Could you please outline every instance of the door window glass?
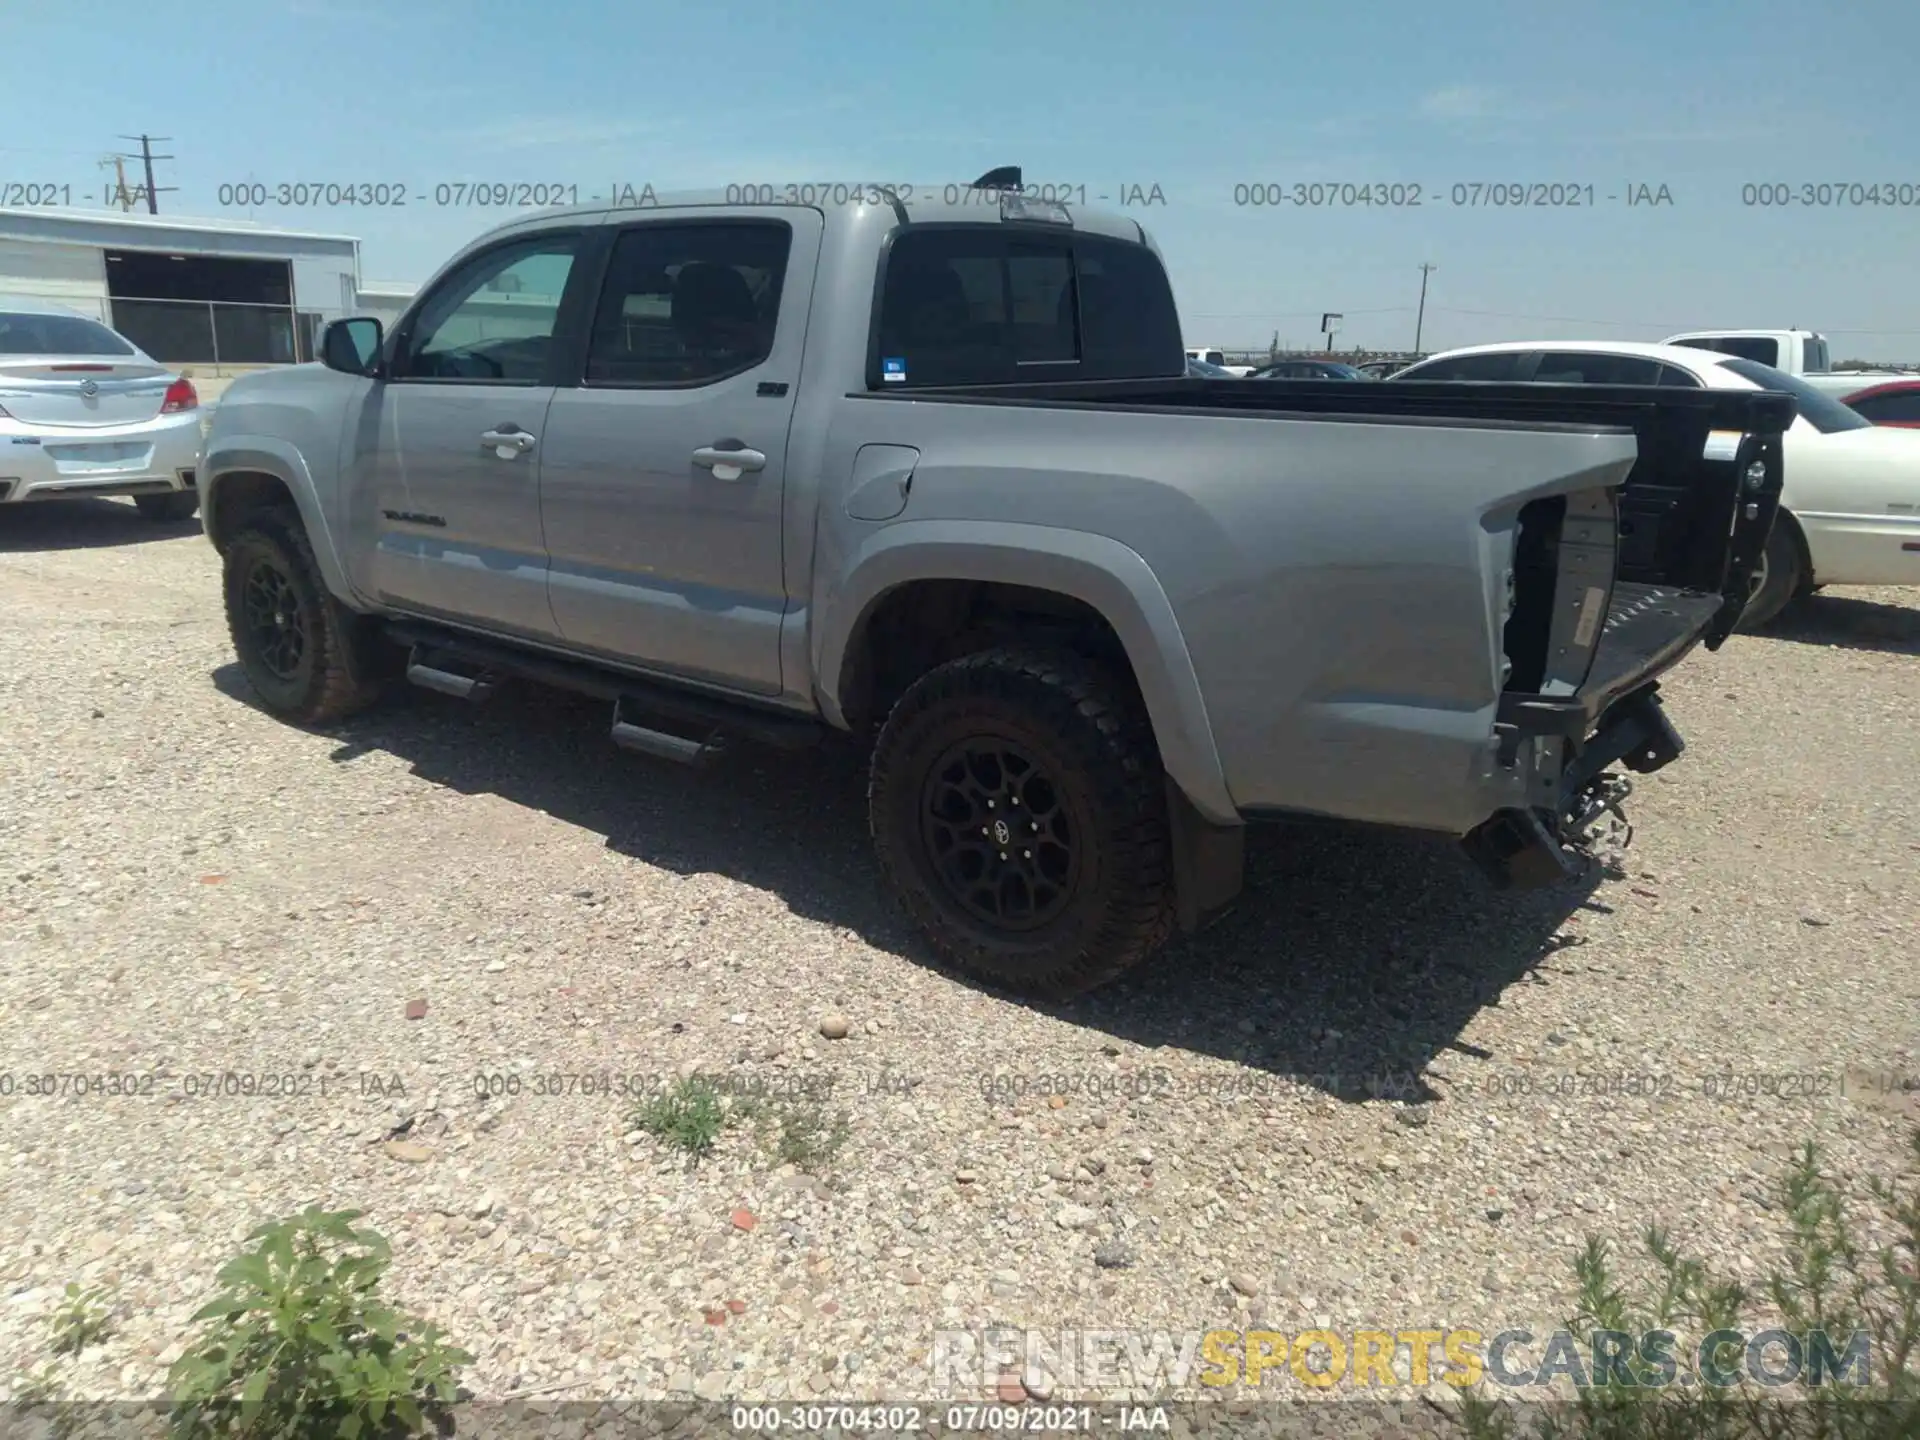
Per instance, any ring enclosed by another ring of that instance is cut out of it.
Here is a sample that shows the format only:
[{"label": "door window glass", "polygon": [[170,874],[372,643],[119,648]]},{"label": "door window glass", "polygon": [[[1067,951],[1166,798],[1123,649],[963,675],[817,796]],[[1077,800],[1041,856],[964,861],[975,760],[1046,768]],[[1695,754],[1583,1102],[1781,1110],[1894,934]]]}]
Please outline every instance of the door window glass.
[{"label": "door window glass", "polygon": [[725,221],[699,224],[658,224],[635,227],[621,234],[614,248],[592,328],[585,375],[589,383],[646,386],[704,385],[762,364],[771,354],[792,235],[789,225],[776,221]]},{"label": "door window glass", "polygon": [[536,384],[546,378],[548,357],[562,297],[573,263],[578,238],[567,235],[539,237],[488,252],[450,278],[428,298],[412,326],[397,373],[403,377]]}]

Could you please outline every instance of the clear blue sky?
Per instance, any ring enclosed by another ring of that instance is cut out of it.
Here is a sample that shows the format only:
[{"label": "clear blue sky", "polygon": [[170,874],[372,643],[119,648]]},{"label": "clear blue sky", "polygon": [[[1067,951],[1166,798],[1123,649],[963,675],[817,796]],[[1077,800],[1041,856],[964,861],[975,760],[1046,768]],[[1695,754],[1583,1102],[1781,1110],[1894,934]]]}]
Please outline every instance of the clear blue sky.
[{"label": "clear blue sky", "polygon": [[[166,136],[162,212],[219,216],[219,185],[237,181],[400,182],[430,200],[396,211],[257,208],[252,219],[361,236],[366,279],[416,281],[499,214],[432,206],[439,181],[547,180],[601,195],[615,180],[664,188],[784,180],[949,182],[1018,162],[1028,177],[1117,196],[1121,185],[1159,185],[1167,203],[1137,211],[1166,252],[1192,343],[1315,342],[1321,311],[1344,311],[1343,343],[1410,346],[1422,261],[1433,262],[1424,346],[1555,336],[1656,339],[1676,328],[1809,325],[1833,335],[1836,355],[1920,361],[1920,3],[1915,0],[1697,0],[1577,5],[1466,0],[1362,0],[1341,6],[1148,4],[1125,0],[929,0],[881,5],[622,0],[99,0],[92,4],[0,0],[10,55],[0,106],[0,181],[65,182],[100,204],[100,156],[141,130]],[[1258,209],[1235,205],[1236,184],[1422,184],[1423,208]],[[1907,207],[1759,208],[1742,204],[1743,184],[1904,184]],[[1458,208],[1432,200],[1475,181],[1593,185],[1595,209]],[[1605,197],[1667,185],[1673,204],[1631,207]]]}]

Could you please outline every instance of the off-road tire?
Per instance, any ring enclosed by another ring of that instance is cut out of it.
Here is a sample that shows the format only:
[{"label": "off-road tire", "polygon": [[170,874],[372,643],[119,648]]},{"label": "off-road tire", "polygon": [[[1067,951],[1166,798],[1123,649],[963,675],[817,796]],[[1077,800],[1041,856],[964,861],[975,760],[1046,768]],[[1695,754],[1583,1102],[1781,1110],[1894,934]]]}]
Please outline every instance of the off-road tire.
[{"label": "off-road tire", "polygon": [[193,517],[198,509],[199,499],[197,490],[188,490],[138,495],[133,497],[137,509],[142,518],[156,522],[180,522]]},{"label": "off-road tire", "polygon": [[1791,522],[1783,515],[1776,518],[1765,547],[1765,570],[1762,583],[1753,594],[1736,627],[1741,633],[1759,630],[1776,620],[1786,608],[1808,588],[1805,561]]},{"label": "off-road tire", "polygon": [[[266,709],[279,718],[308,727],[327,724],[364,709],[381,695],[384,668],[379,639],[368,620],[339,604],[327,589],[309,540],[296,516],[272,513],[255,518],[227,545],[223,559],[223,588],[230,636],[246,678]],[[296,603],[302,644],[297,663],[275,667],[248,617],[247,591],[263,566],[277,574]]]},{"label": "off-road tire", "polygon": [[[923,675],[900,697],[882,728],[871,762],[868,798],[871,830],[882,874],[947,965],[997,986],[1049,998],[1067,998],[1101,985],[1145,960],[1166,942],[1176,919],[1164,775],[1149,724],[1133,692],[1098,664],[1066,653],[999,647],[954,660]],[[1078,845],[1071,886],[1063,886],[1059,912],[1031,929],[1008,928],[971,913],[942,874],[928,827],[929,798],[940,784],[933,772],[961,745],[1002,746],[1030,755]]]}]

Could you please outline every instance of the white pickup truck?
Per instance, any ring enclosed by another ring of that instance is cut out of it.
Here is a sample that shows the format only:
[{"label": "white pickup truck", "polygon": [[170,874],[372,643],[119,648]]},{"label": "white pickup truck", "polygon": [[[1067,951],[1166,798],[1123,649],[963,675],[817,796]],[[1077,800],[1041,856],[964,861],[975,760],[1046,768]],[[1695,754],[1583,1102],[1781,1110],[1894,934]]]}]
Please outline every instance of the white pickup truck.
[{"label": "white pickup truck", "polygon": [[1832,370],[1828,343],[1824,335],[1806,329],[1767,330],[1758,329],[1689,332],[1668,337],[1663,344],[1715,351],[1750,360],[1801,378],[1816,389],[1839,398],[1857,392],[1879,376],[1895,377],[1903,372],[1867,369]]},{"label": "white pickup truck", "polygon": [[1188,359],[1197,361],[1226,370],[1234,376],[1243,378],[1251,374],[1254,367],[1247,365],[1228,365],[1221,350],[1214,347],[1200,346],[1186,348],[1185,354]]}]

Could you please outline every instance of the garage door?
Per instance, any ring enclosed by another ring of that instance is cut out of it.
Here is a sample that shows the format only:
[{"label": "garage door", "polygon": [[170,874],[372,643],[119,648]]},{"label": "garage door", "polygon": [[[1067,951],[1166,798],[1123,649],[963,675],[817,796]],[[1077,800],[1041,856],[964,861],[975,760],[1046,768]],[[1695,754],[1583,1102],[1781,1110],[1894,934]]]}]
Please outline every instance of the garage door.
[{"label": "garage door", "polygon": [[62,305],[110,323],[107,305],[108,288],[102,250],[92,246],[0,239],[0,296],[34,299]]}]

